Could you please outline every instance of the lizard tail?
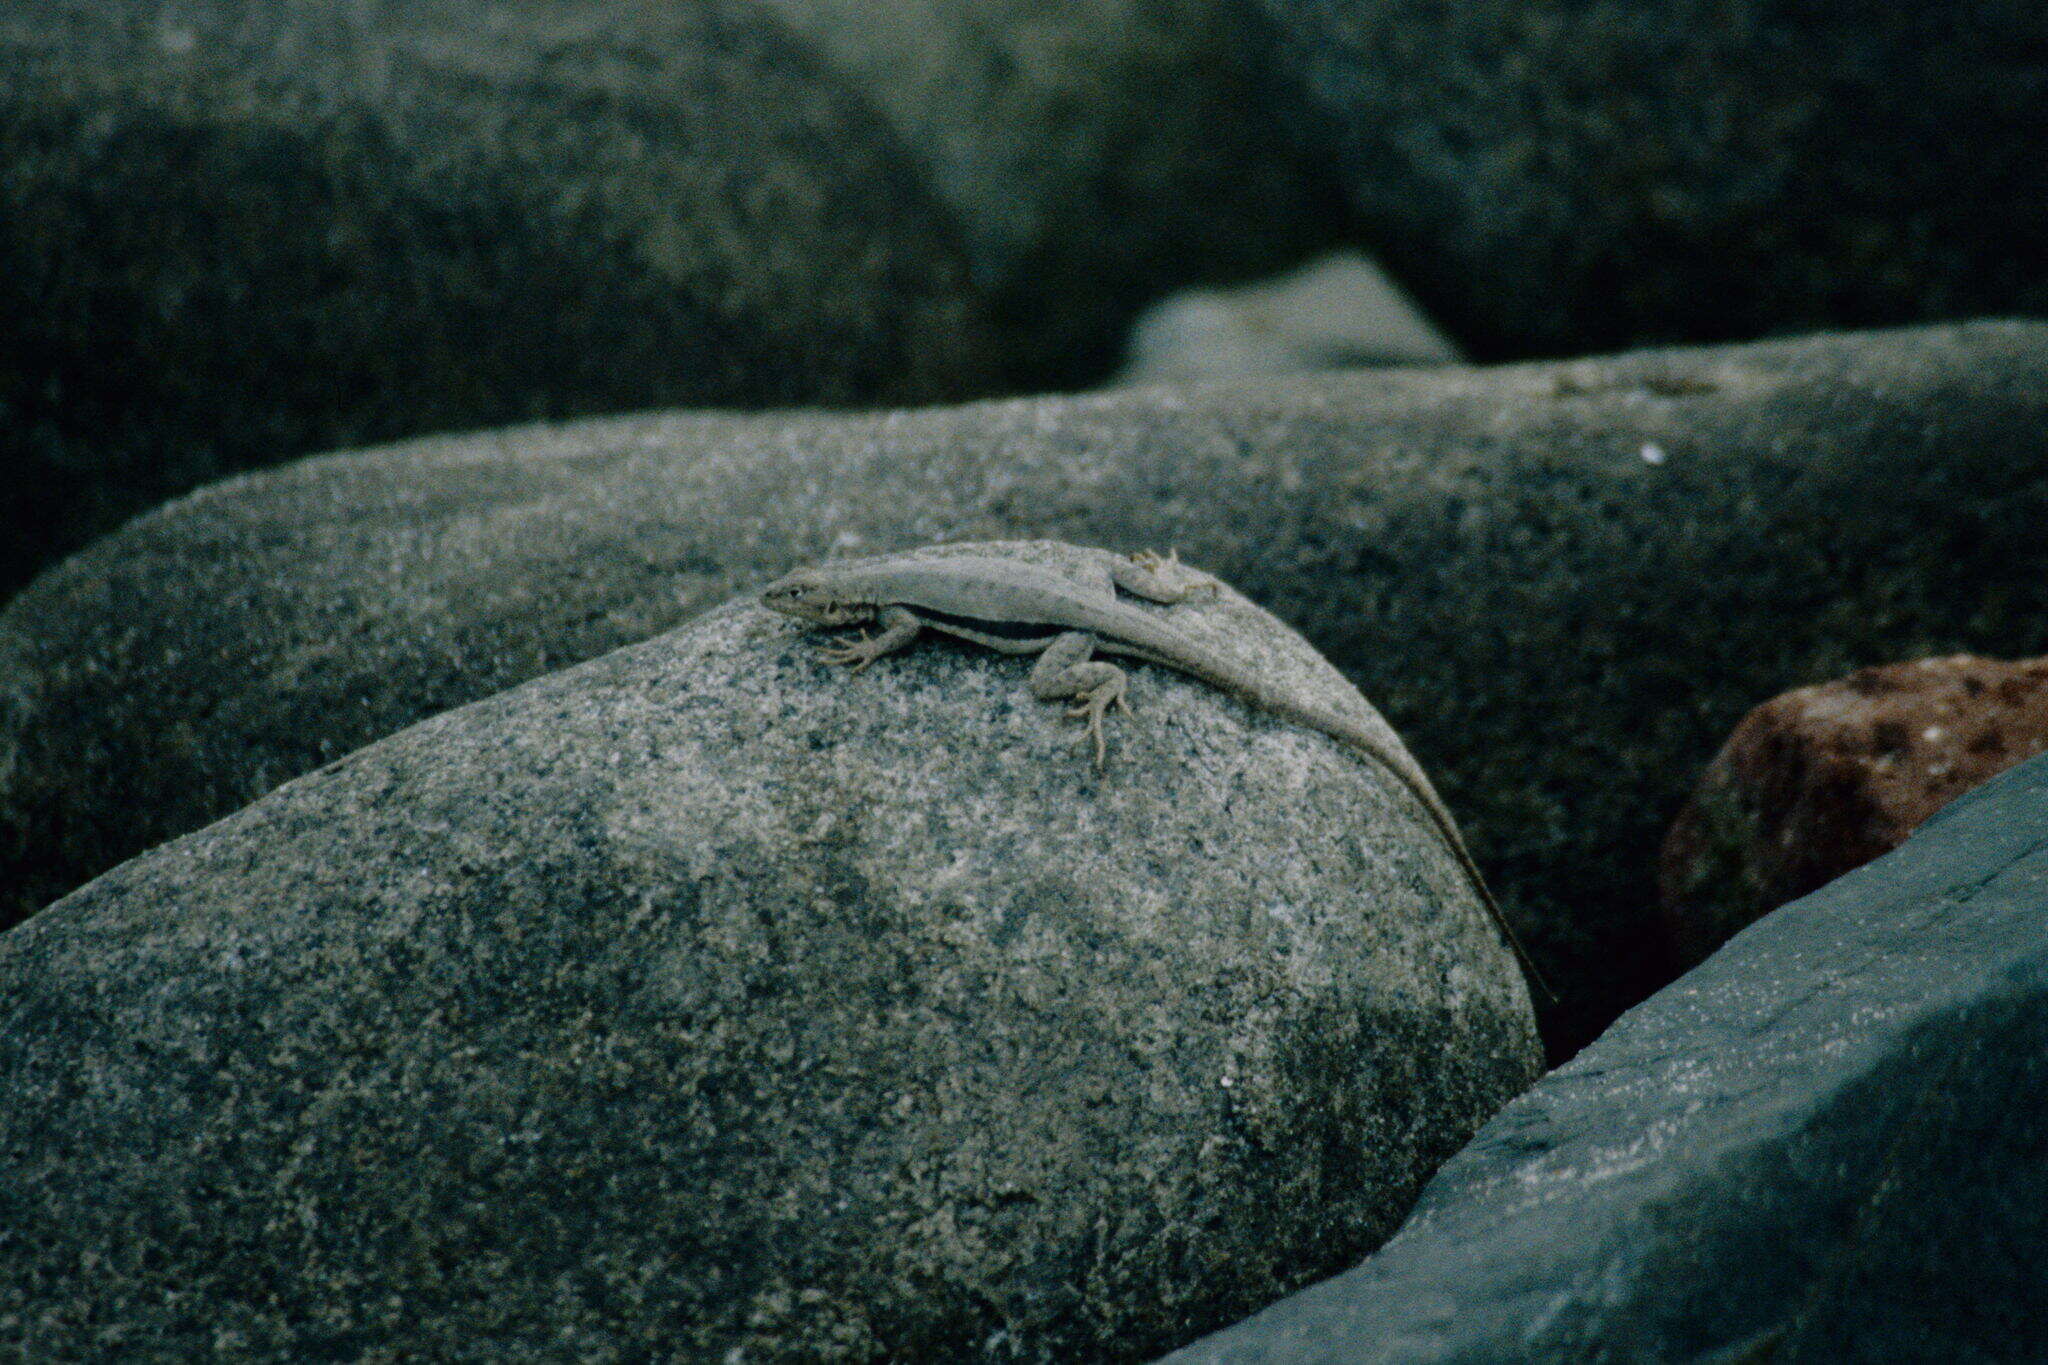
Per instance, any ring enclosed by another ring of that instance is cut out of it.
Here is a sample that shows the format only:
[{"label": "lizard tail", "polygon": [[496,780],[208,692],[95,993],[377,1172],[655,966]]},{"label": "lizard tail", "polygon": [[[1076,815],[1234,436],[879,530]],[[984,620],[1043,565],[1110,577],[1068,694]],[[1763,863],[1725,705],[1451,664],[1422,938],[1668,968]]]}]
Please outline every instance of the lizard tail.
[{"label": "lizard tail", "polygon": [[1420,802],[1459,863],[1532,986],[1554,1004],[1558,999],[1515,932],[1472,857],[1455,822],[1421,768],[1408,755],[1344,716],[1270,687],[1259,678],[1206,654],[1166,629],[1141,618],[1129,623],[1102,641],[1115,652],[1161,664],[1194,677],[1258,709],[1326,734],[1393,775]]},{"label": "lizard tail", "polygon": [[1512,926],[1472,856],[1453,817],[1427,777],[1411,759],[1404,764],[1379,741],[1346,718],[1309,703],[1260,690],[1254,701],[1265,709],[1331,736],[1392,774],[1421,805],[1459,863],[1486,910],[1529,981],[1552,1005],[1560,999],[1550,986]]}]

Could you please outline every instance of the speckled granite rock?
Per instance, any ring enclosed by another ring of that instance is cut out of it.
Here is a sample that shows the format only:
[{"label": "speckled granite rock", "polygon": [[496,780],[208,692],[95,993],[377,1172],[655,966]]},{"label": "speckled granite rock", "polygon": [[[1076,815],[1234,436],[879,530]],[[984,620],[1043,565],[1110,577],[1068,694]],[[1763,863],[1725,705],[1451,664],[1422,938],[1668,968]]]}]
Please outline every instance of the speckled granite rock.
[{"label": "speckled granite rock", "polygon": [[429,715],[664,629],[803,560],[945,540],[1030,534],[1127,550],[1175,546],[1299,628],[1386,712],[1423,759],[1564,1004],[1545,1020],[1554,1050],[1564,1054],[1670,975],[1653,909],[1656,848],[1700,770],[1755,699],[1876,661],[1958,650],[2048,653],[2047,326],[2013,322],[1496,369],[1367,374],[1004,403],[870,417],[658,415],[440,439],[314,461],[217,486],[141,520],[55,570],[0,614],[0,862],[17,908],[31,909],[140,848],[223,815],[278,783]]},{"label": "speckled granite rock", "polygon": [[1862,669],[1846,678],[1788,692],[1751,710],[1715,756],[1665,838],[1659,869],[1660,905],[1677,954],[1688,965],[1703,960],[1745,924],[1896,847],[1919,825],[1956,796],[2048,748],[2048,659],[2014,662],[1959,655]]},{"label": "speckled granite rock", "polygon": [[1875,325],[1994,312],[2048,313],[2048,253],[2015,244],[2048,241],[2048,161],[2038,151],[2048,107],[2048,10],[2030,0],[1971,0],[1937,9],[1842,0],[1760,5],[1741,0],[1466,0],[1259,0],[1282,34],[1274,60],[1303,97],[1303,125],[1327,136],[1375,253],[1411,288],[1431,317],[1481,357],[1575,353],[1643,342],[1748,338],[1796,329]]},{"label": "speckled granite rock", "polygon": [[2021,1360],[2048,1335],[2039,1268],[2048,1250],[2048,1126],[2048,816],[2048,759],[2035,759],[1955,802],[1893,854],[1762,920],[1502,1112],[1431,1184],[1410,1223],[1364,1264],[1170,1358],[1177,1365],[1560,1360],[1783,1362]]},{"label": "speckled granite rock", "polygon": [[1284,128],[1294,98],[1268,76],[1262,16],[1239,0],[763,0],[887,117],[935,194],[950,209],[1003,336],[1003,372],[1015,388],[1036,391],[1092,386],[1112,367],[1133,312],[1186,285],[1269,275],[1343,239],[1350,226],[1337,176],[1320,150],[1302,147]]},{"label": "speckled granite rock", "polygon": [[770,405],[954,398],[991,387],[963,248],[887,126],[801,43],[751,0],[380,0],[342,5],[319,0],[9,0],[0,22],[0,466],[10,471],[0,501],[0,595],[15,589],[34,567],[169,495],[235,468],[394,435],[652,404]]},{"label": "speckled granite rock", "polygon": [[[429,721],[285,787],[226,821],[128,863],[0,938],[0,1348],[61,1360],[117,1346],[127,1358],[272,1357],[1129,1360],[1182,1342],[1362,1253],[1397,1221],[1427,1173],[1536,1073],[1540,1052],[1517,968],[1406,789],[1318,734],[1257,716],[1202,685],[1144,667],[1101,773],[1059,710],[1030,700],[1020,662],[966,647],[922,646],[853,677],[818,660],[811,637],[746,601],[668,635]],[[1371,714],[1336,672],[1270,617],[1235,598],[1172,609],[1175,620],[1340,707]],[[1008,550],[1057,567],[1078,552],[1042,545]]]}]

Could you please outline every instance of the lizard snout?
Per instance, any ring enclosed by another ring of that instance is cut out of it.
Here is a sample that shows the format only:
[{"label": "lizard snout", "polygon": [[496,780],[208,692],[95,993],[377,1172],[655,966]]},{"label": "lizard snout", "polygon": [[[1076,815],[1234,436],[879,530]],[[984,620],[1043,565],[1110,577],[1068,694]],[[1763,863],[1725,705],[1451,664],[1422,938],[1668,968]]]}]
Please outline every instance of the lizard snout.
[{"label": "lizard snout", "polygon": [[799,571],[772,582],[761,592],[760,603],[768,609],[817,624],[832,626],[856,624],[871,618],[872,608],[850,602],[823,582],[813,572]]}]

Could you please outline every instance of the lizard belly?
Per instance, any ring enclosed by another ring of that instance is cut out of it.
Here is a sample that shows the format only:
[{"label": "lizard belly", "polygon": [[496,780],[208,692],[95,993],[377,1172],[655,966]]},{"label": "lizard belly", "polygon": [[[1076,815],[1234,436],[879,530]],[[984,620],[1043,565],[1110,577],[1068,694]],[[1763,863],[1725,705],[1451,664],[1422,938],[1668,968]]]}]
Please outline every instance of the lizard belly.
[{"label": "lizard belly", "polygon": [[962,616],[926,607],[905,606],[908,610],[929,628],[964,639],[1002,653],[1020,655],[1040,653],[1066,631],[1065,627],[1041,622],[1021,621],[994,621]]}]

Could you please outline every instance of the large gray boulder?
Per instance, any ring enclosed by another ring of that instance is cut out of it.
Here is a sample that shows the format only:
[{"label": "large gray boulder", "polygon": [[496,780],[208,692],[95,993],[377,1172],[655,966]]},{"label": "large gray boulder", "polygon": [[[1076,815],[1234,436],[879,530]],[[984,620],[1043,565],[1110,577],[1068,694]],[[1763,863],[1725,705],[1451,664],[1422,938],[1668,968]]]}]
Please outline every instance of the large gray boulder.
[{"label": "large gray boulder", "polygon": [[[301,779],[220,823],[122,866],[0,939],[0,1353],[36,1358],[1127,1360],[1165,1350],[1358,1257],[1395,1225],[1426,1175],[1536,1073],[1540,1052],[1517,968],[1428,819],[1395,779],[1317,733],[1259,716],[1199,683],[1143,667],[1100,772],[1059,710],[1030,700],[1018,660],[934,643],[848,677],[786,619],[741,601],[673,633],[436,718]],[[1232,597],[1171,609],[1182,627],[1365,721],[1372,713],[1336,672],[1269,616]],[[1041,544],[1000,551],[1071,569],[1081,552]]]},{"label": "large gray boulder", "polygon": [[1955,802],[1892,854],[1761,920],[1504,1111],[1434,1180],[1411,1222],[1366,1263],[1170,1358],[1178,1365],[1610,1360],[1783,1362],[2016,1360],[2037,1358],[2048,1329],[2040,1266],[2048,1253],[2048,1125],[2048,758],[2034,760]]},{"label": "large gray boulder", "polygon": [[988,391],[995,382],[960,239],[887,124],[753,0],[375,0],[371,3],[114,0],[8,0],[0,23],[0,453],[1,595],[42,563],[167,496],[235,468],[397,435],[628,407],[920,401]]},{"label": "large gray boulder", "polygon": [[2048,117],[2048,10],[2032,0],[1969,0],[1936,8],[1836,0],[1767,4],[1730,0],[1259,0],[1280,31],[1274,66],[1300,93],[1300,126],[1327,139],[1371,248],[1468,351],[1486,357],[1574,353],[1647,342],[1749,338],[1797,329],[1877,325],[1996,312],[2048,314],[2048,160],[2038,152]]},{"label": "large gray boulder", "polygon": [[2048,325],[1986,324],[1494,369],[1358,375],[1001,403],[877,416],[665,414],[445,438],[316,460],[213,487],[133,524],[52,572],[0,614],[0,860],[19,915],[151,844],[218,818],[279,783],[421,718],[658,632],[804,560],[948,540],[1028,533],[1128,550],[1176,546],[1300,629],[1383,709],[1422,757],[1563,1001],[1545,1025],[1563,1055],[1672,974],[1650,915],[1656,854],[1665,826],[1726,734],[1759,699],[1863,665],[1922,653],[2048,653],[2048,487],[2039,434],[2048,427]]}]

